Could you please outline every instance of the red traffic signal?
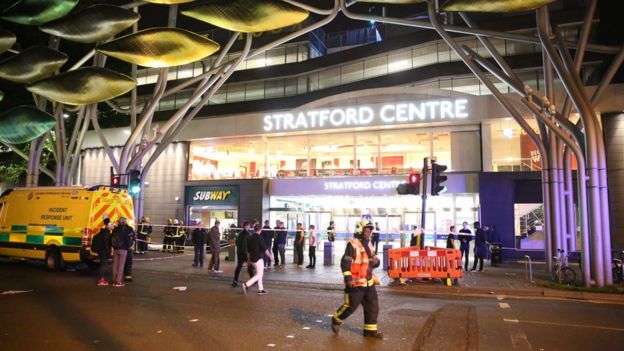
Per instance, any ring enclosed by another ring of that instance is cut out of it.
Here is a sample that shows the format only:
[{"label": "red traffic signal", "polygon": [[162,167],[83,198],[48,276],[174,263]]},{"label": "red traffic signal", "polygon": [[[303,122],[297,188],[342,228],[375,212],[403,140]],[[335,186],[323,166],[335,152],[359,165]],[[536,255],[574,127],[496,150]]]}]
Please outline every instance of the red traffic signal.
[{"label": "red traffic signal", "polygon": [[111,178],[111,186],[116,187],[120,186],[121,184],[121,176],[119,175],[112,175]]},{"label": "red traffic signal", "polygon": [[408,179],[408,184],[418,187],[420,185],[420,181],[421,177],[420,173],[410,173]]}]

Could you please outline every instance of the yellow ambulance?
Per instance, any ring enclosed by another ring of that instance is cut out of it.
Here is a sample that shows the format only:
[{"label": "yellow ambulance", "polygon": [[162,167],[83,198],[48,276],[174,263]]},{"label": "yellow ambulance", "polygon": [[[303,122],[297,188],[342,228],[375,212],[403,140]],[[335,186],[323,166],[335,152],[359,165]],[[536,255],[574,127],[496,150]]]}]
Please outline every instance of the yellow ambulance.
[{"label": "yellow ambulance", "polygon": [[103,186],[96,186],[91,188],[77,187],[45,187],[8,189],[0,197],[0,256],[25,259],[44,260],[47,270],[57,270],[63,267],[65,263],[92,262],[96,256],[90,249],[92,237],[103,227],[103,220],[107,215],[114,223],[121,217],[127,218],[128,224],[134,227],[134,213],[132,199],[127,190]]}]

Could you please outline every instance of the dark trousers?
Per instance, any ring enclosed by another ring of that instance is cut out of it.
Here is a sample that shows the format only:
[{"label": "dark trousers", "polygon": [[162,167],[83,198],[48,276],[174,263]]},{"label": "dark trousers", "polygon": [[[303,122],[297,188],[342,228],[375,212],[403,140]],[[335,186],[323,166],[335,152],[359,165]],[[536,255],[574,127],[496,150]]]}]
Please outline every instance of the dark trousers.
[{"label": "dark trousers", "polygon": [[310,264],[309,265],[313,268],[315,267],[316,261],[316,247],[312,246],[309,246],[309,260]]},{"label": "dark trousers", "polygon": [[108,257],[108,252],[104,251],[102,251],[98,253],[98,255],[100,259],[100,263],[98,275],[98,280],[103,279],[106,271],[108,267],[108,261],[109,255]]},{"label": "dark trousers", "polygon": [[[271,265],[271,260],[269,256],[265,254],[264,255],[264,266],[266,267],[270,267]],[[266,248],[270,248],[272,245],[272,241],[268,242],[265,241],[265,244]]]},{"label": "dark trousers", "polygon": [[475,250],[475,255],[472,270],[476,270],[477,264],[478,261],[479,263],[479,271],[483,271],[484,256],[485,252],[485,248],[477,247]]},{"label": "dark trousers", "polygon": [[279,244],[278,247],[279,254],[282,266],[286,264],[285,253],[285,244]]},{"label": "dark trousers", "polygon": [[[234,282],[238,282],[240,274],[241,271],[243,266],[246,261],[246,254],[242,253],[237,253],[237,265],[235,269],[234,278]],[[253,277],[254,273],[254,267],[251,263],[247,265],[247,269],[250,278]]]},{"label": "dark trousers", "polygon": [[464,270],[468,270],[469,260],[469,252],[470,244],[468,243],[461,243],[460,246],[460,250],[462,257],[465,257],[465,261]]},{"label": "dark trousers", "polygon": [[138,248],[137,251],[140,252],[147,252],[148,250],[148,246],[147,239],[148,241],[148,236],[144,234],[138,234],[138,239],[139,239],[137,243]]},{"label": "dark trousers", "polygon": [[124,276],[131,276],[132,274],[133,251],[130,248],[127,252],[124,268]]},{"label": "dark trousers", "polygon": [[198,265],[203,266],[205,253],[205,245],[201,244],[203,245],[194,245],[194,265]]},{"label": "dark trousers", "polygon": [[218,245],[211,245],[211,259],[208,268],[209,269],[219,270],[220,262],[220,246]]},{"label": "dark trousers", "polygon": [[379,311],[378,297],[375,286],[371,286],[369,287],[345,288],[345,300],[343,304],[333,316],[333,323],[340,324],[348,317],[355,312],[360,304],[361,304],[364,310],[364,331],[377,331],[377,319]]},{"label": "dark trousers", "polygon": [[[272,248],[272,252],[274,257],[274,265],[277,266],[280,264],[279,250],[279,246],[277,242],[275,241]],[[284,263],[283,260],[282,263]]]},{"label": "dark trousers", "polygon": [[163,239],[163,246],[162,251],[166,251],[170,249],[170,248],[173,249],[173,238],[169,236],[164,236]]},{"label": "dark trousers", "polygon": [[379,238],[373,238],[372,243],[374,246],[374,254],[377,255],[378,251],[379,242]]},{"label": "dark trousers", "polygon": [[296,244],[294,247],[296,254],[296,256],[297,258],[295,263],[298,265],[302,265],[303,263],[303,245],[301,244]]}]

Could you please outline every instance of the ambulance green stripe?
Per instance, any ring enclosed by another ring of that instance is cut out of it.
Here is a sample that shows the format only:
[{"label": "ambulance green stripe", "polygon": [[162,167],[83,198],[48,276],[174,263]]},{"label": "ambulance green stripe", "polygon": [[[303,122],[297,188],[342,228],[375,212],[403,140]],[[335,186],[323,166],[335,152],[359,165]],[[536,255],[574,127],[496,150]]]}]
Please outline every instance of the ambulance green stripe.
[{"label": "ambulance green stripe", "polygon": [[8,233],[0,233],[0,241],[4,241],[8,242],[10,239],[10,234]]},{"label": "ambulance green stripe", "polygon": [[63,237],[63,245],[74,246],[81,246],[82,244],[82,240],[81,238],[73,237]]},{"label": "ambulance green stripe", "polygon": [[11,226],[11,232],[14,233],[26,233],[27,231],[27,226],[19,225],[15,225]]},{"label": "ambulance green stripe", "polygon": [[27,243],[36,244],[43,244],[44,242],[44,236],[42,235],[27,235],[26,237],[26,241]]},{"label": "ambulance green stripe", "polygon": [[62,236],[64,232],[64,228],[62,227],[55,227],[49,226],[51,227],[46,227],[45,231],[45,235],[57,235]]}]

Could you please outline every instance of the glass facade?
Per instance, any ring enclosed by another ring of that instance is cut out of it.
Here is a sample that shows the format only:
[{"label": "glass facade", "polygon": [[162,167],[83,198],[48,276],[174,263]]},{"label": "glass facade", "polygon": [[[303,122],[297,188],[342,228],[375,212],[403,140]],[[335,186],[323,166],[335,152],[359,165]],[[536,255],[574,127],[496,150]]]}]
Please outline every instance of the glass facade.
[{"label": "glass facade", "polygon": [[446,130],[408,129],[385,129],[381,131],[281,136],[267,136],[231,139],[220,139],[193,141],[190,146],[188,181],[218,179],[333,176],[352,176],[404,174],[420,170],[423,164],[423,158],[435,156],[439,162],[448,166],[450,171],[481,171],[463,162],[454,167],[451,156],[453,149],[464,150],[471,147],[470,154],[480,163],[480,135],[476,126],[468,137],[472,139],[468,146],[462,138],[454,146],[454,133],[464,134],[450,127]]}]

